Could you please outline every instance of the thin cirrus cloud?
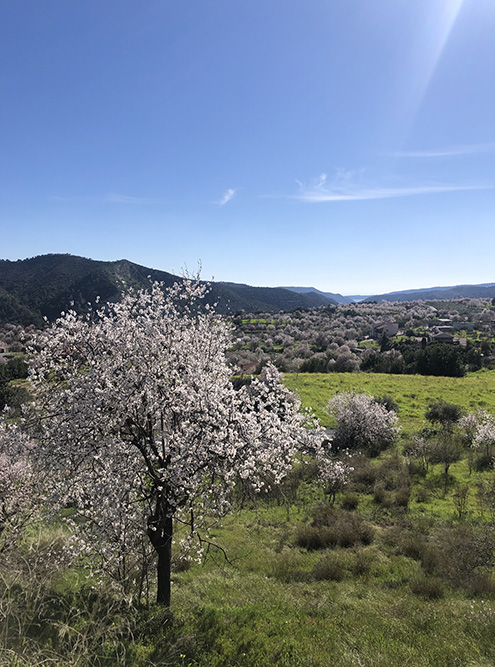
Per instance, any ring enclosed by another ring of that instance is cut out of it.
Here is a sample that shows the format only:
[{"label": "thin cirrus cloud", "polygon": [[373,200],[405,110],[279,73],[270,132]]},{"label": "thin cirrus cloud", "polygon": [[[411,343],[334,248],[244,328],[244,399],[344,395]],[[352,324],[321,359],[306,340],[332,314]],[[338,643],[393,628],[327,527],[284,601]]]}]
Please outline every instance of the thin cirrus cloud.
[{"label": "thin cirrus cloud", "polygon": [[455,146],[445,148],[417,151],[398,151],[393,153],[393,157],[416,158],[443,157],[470,155],[492,152],[495,150],[495,142],[487,142],[489,143],[477,144],[471,144]]},{"label": "thin cirrus cloud", "polygon": [[237,188],[230,188],[225,191],[225,192],[221,198],[217,202],[218,206],[223,206],[233,199],[237,191]]},{"label": "thin cirrus cloud", "polygon": [[307,185],[298,181],[300,192],[292,198],[309,203],[355,201],[385,199],[450,192],[486,189],[490,189],[494,186],[484,185],[459,185],[453,184],[431,185],[426,184],[397,187],[367,187],[354,184],[349,181],[343,183],[340,179],[332,185],[327,185],[327,175],[323,174],[313,184]]},{"label": "thin cirrus cloud", "polygon": [[139,197],[132,196],[116,193],[108,193],[101,196],[51,196],[50,201],[67,202],[95,202],[117,204],[138,204],[161,203],[162,200],[153,198]]}]

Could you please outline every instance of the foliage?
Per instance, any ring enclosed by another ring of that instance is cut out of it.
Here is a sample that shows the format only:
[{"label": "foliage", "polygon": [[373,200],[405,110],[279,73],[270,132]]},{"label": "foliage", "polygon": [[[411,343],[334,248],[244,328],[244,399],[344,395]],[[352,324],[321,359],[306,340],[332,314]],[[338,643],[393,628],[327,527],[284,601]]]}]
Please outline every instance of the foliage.
[{"label": "foliage", "polygon": [[363,373],[350,375],[345,373],[337,374],[285,374],[284,382],[290,389],[298,394],[305,406],[313,408],[323,426],[334,427],[336,421],[325,411],[329,400],[334,394],[352,391],[378,396],[385,394],[391,395],[399,407],[398,422],[404,432],[411,434],[422,429],[424,414],[430,403],[442,400],[460,405],[464,413],[479,409],[484,409],[495,414],[495,372],[485,370],[459,378],[453,378],[413,375],[398,375]]},{"label": "foliage", "polygon": [[13,356],[4,364],[0,364],[0,412],[7,406],[18,410],[22,404],[29,400],[29,393],[24,387],[13,384],[13,381],[26,378],[28,368],[24,359],[18,356]]},{"label": "foliage", "polygon": [[335,460],[321,454],[317,460],[318,464],[320,481],[324,488],[325,492],[329,497],[332,503],[335,502],[337,492],[342,491],[346,485],[350,474],[353,472],[353,468],[346,462]]},{"label": "foliage", "polygon": [[40,490],[40,479],[33,468],[30,460],[34,444],[19,428],[0,421],[0,553],[10,550],[16,546],[27,525],[39,516],[38,497]]},{"label": "foliage", "polygon": [[[52,321],[63,311],[73,307],[80,315],[88,311],[88,303],[93,303],[98,296],[106,303],[118,300],[123,290],[148,288],[149,277],[168,286],[181,279],[169,273],[145,267],[126,260],[120,260],[111,262],[97,261],[68,254],[48,254],[17,261],[0,260],[0,322],[43,325],[43,316]],[[211,303],[219,302],[219,310],[231,313],[242,309],[251,312],[262,309],[276,311],[327,304],[329,299],[313,293],[300,294],[284,289],[255,287],[232,283],[217,283],[212,285]]]},{"label": "foliage", "polygon": [[375,456],[384,449],[388,448],[396,441],[399,430],[397,426],[397,416],[394,411],[390,411],[371,397],[365,394],[357,394],[352,392],[345,394],[337,394],[329,403],[328,410],[337,419],[337,427],[334,437],[334,445],[337,450],[346,449],[354,451],[364,451],[370,455]]},{"label": "foliage", "polygon": [[462,414],[460,406],[455,404],[449,403],[443,401],[431,402],[425,413],[425,418],[433,424],[437,423],[446,428],[451,428],[454,423],[458,422]]},{"label": "foliage", "polygon": [[30,380],[37,398],[32,426],[40,442],[35,451],[40,465],[49,470],[53,497],[60,506],[71,505],[76,513],[70,519],[76,535],[82,537],[81,552],[97,554],[99,563],[126,587],[136,578],[141,593],[152,546],[157,558],[158,586],[157,601],[170,604],[170,575],[174,520],[187,525],[190,533],[183,541],[184,547],[194,540],[205,540],[200,530],[207,515],[223,514],[230,508],[230,495],[237,479],[246,480],[258,491],[280,481],[289,470],[295,453],[306,447],[318,448],[322,433],[304,428],[314,424],[306,412],[299,412],[299,403],[279,381],[279,374],[273,366],[267,366],[259,379],[235,391],[224,355],[230,339],[229,329],[211,309],[198,307],[207,289],[198,282],[184,281],[164,291],[157,282],[148,290],[122,296],[122,301],[80,318],[71,310],[36,338]]}]

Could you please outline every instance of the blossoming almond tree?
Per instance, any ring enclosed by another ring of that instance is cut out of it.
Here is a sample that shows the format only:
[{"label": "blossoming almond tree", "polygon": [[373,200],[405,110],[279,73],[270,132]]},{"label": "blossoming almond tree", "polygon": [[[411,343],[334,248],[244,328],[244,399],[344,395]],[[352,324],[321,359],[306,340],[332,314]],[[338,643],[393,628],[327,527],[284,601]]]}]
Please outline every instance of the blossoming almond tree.
[{"label": "blossoming almond tree", "polygon": [[0,554],[5,552],[14,545],[28,523],[36,518],[38,509],[39,479],[35,474],[30,462],[30,457],[33,447],[33,443],[17,426],[9,425],[1,419],[0,424]]},{"label": "blossoming almond tree", "polygon": [[328,405],[328,412],[335,417],[337,424],[333,442],[337,449],[362,450],[372,456],[376,456],[383,450],[395,443],[399,432],[397,424],[398,419],[395,411],[389,410],[378,402],[374,397],[363,394],[351,392],[334,395]]},{"label": "blossoming almond tree", "polygon": [[86,520],[78,525],[86,531],[91,528],[101,553],[119,547],[125,555],[137,547],[140,535],[146,534],[157,556],[157,602],[170,605],[171,558],[174,522],[184,521],[194,534],[204,515],[226,512],[236,479],[250,480],[258,490],[270,482],[276,484],[289,470],[295,453],[309,446],[318,448],[322,435],[307,413],[299,412],[299,403],[279,381],[278,371],[270,365],[259,379],[238,391],[232,387],[225,352],[231,341],[229,327],[206,304],[199,308],[207,288],[198,281],[185,280],[164,291],[156,282],[149,290],[123,296],[121,301],[82,318],[70,311],[38,336],[30,376],[36,399],[37,456],[51,474],[53,496],[62,504],[71,503]]}]

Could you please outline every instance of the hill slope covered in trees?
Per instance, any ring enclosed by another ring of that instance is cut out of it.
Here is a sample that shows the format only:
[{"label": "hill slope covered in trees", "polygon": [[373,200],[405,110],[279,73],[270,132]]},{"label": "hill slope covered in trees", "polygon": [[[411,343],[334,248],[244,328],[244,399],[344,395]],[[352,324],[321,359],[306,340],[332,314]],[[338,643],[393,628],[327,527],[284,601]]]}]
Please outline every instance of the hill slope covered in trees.
[{"label": "hill slope covered in trees", "polygon": [[[110,262],[93,260],[68,254],[49,254],[18,261],[0,260],[0,322],[41,325],[44,317],[53,320],[72,305],[78,312],[82,312],[99,296],[102,302],[118,301],[122,292],[132,288],[148,288],[150,280],[163,282],[166,287],[180,279],[175,275],[136,264],[124,259]],[[261,310],[270,312],[335,303],[321,295],[313,294],[299,294],[280,288],[253,287],[239,283],[213,283],[207,300],[211,303],[218,302],[218,311],[224,313],[242,310],[253,312]]]}]

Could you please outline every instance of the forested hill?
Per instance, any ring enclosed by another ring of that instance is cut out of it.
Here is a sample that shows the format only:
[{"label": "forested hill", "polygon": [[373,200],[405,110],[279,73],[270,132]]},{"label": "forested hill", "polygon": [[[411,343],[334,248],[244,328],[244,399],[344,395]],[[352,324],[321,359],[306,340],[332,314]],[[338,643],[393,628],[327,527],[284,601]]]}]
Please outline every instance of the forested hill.
[{"label": "forested hill", "polygon": [[464,298],[495,298],[495,283],[486,283],[477,285],[462,285],[442,287],[437,287],[393,292],[374,296],[370,296],[365,299],[366,302],[374,302],[389,301],[391,302],[425,300],[431,301],[442,300],[448,300]]},{"label": "forested hill", "polygon": [[[41,325],[45,316],[51,321],[71,307],[71,301],[78,312],[83,312],[99,296],[102,302],[117,301],[122,292],[132,288],[148,288],[150,280],[163,282],[166,287],[181,279],[172,274],[138,265],[124,259],[112,262],[98,261],[67,254],[49,254],[18,261],[0,260],[0,322]],[[333,301],[317,294],[297,294],[286,289],[254,287],[232,283],[213,283],[208,302],[218,302],[218,310],[224,313],[244,310],[248,312],[289,310],[301,307],[327,305]]]}]

